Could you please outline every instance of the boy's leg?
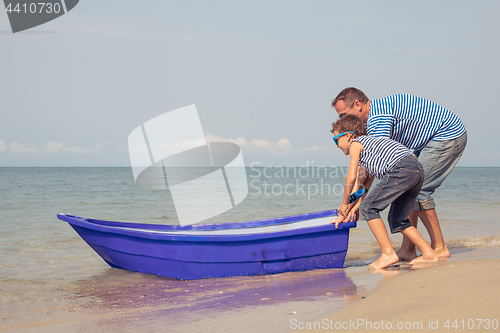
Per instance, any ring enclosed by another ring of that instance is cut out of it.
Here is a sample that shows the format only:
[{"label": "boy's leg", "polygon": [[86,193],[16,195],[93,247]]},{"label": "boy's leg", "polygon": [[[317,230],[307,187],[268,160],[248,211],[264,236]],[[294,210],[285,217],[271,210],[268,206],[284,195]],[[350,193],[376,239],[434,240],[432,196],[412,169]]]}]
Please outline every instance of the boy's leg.
[{"label": "boy's leg", "polygon": [[360,209],[360,213],[368,222],[370,228],[381,248],[382,254],[378,260],[368,266],[376,269],[383,268],[396,262],[399,260],[392,247],[384,224],[380,217],[379,212],[387,208],[395,196],[399,195],[399,190],[396,186],[391,186],[392,178],[386,174],[386,176],[375,185],[368,193],[365,199],[361,204]]},{"label": "boy's leg", "polygon": [[[397,254],[401,261],[410,261],[418,257],[417,256],[415,245],[406,237],[404,235],[403,238],[402,243],[400,249],[396,251]],[[416,228],[417,228],[418,218],[419,217],[416,211],[412,211],[409,215],[409,219],[412,225]]]},{"label": "boy's leg", "polygon": [[[466,131],[463,135],[456,139],[440,142],[436,142],[430,141],[422,150],[418,159],[422,163],[425,173],[425,180],[420,193],[417,198],[417,211],[409,215],[411,222],[416,227],[417,216],[421,219],[428,232],[431,239],[431,246],[439,257],[449,257],[450,254],[446,246],[435,209],[435,205],[431,196],[437,187],[439,187],[461,157],[466,145],[467,139]],[[402,260],[412,259],[415,249],[413,244],[407,239],[403,239],[402,247],[397,252]]]},{"label": "boy's leg", "polygon": [[[406,217],[414,206],[414,201],[420,189],[423,179],[423,171],[417,159],[413,156],[407,156],[396,163],[374,187],[368,194],[362,203],[360,208],[362,216],[368,221],[370,227],[382,250],[382,256],[369,267],[378,268],[382,268],[392,264],[394,260],[399,260],[390,243],[388,235],[379,213],[392,203],[389,214],[389,220],[394,222],[396,219],[392,218],[393,215],[401,217],[394,223],[390,223],[391,228],[391,232],[396,233],[412,225],[408,222]],[[412,193],[407,193],[409,188],[414,187],[418,185]],[[398,201],[404,204],[399,206]]]},{"label": "boy's leg", "polygon": [[368,224],[378,243],[381,248],[382,253],[380,257],[373,263],[368,266],[372,268],[379,269],[384,268],[399,261],[399,259],[392,247],[388,234],[382,219],[378,218],[373,220],[369,220]]},{"label": "boy's leg", "polygon": [[403,160],[398,164],[393,167],[393,171],[397,172],[396,185],[400,188],[401,192],[393,201],[388,216],[388,221],[391,229],[391,233],[396,233],[401,232],[407,228],[411,227],[412,223],[409,221],[408,216],[415,206],[415,200],[421,189],[425,177],[423,169],[421,165],[414,156]]},{"label": "boy's leg", "polygon": [[[415,204],[415,200],[421,189],[425,178],[424,171],[421,165],[415,157],[408,159],[401,163],[396,184],[405,191],[393,201],[388,216],[388,220],[392,233],[401,232],[406,240],[416,245],[424,251],[426,260],[433,260],[438,258],[433,252],[431,248],[421,236],[411,222],[408,217],[414,208]],[[414,252],[414,258],[416,258],[416,253]]]}]

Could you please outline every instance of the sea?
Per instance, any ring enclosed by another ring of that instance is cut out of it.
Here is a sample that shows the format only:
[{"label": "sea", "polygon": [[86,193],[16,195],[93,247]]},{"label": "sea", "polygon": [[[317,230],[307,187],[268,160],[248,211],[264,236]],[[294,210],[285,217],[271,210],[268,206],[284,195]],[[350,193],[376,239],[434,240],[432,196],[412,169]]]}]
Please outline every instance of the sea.
[{"label": "sea", "polygon": [[[384,276],[369,274],[367,264],[376,259],[380,252],[378,246],[365,221],[358,221],[358,227],[351,230],[348,254],[343,269],[320,270],[251,277],[237,277],[183,281],[111,268],[87,245],[67,223],[57,219],[58,213],[115,221],[161,224],[180,224],[170,194],[164,190],[143,189],[136,184],[130,167],[1,167],[0,173],[0,330],[46,332],[93,330],[111,332],[117,331],[220,332],[289,331],[291,320],[306,320],[341,309],[346,303],[371,291]],[[242,222],[335,209],[341,204],[346,167],[246,167],[249,193],[239,205],[227,212],[203,222],[208,223]],[[479,249],[500,248],[500,168],[456,167],[434,195],[437,211],[446,242],[453,256]],[[397,234],[389,236],[396,249],[403,236]],[[421,224],[419,229],[427,240],[425,229]],[[209,195],[211,189],[200,189]]]}]

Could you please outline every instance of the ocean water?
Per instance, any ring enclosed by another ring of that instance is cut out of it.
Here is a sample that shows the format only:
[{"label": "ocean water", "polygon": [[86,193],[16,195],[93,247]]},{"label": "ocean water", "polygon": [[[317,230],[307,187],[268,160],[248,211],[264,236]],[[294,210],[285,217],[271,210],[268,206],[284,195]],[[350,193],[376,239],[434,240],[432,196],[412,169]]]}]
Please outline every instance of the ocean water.
[{"label": "ocean water", "polygon": [[[0,328],[13,328],[34,327],[43,332],[45,323],[57,321],[53,315],[76,320],[93,316],[98,320],[112,322],[110,315],[116,311],[129,312],[131,317],[144,318],[144,308],[156,309],[157,325],[166,325],[173,315],[179,323],[186,314],[196,314],[200,325],[199,316],[214,307],[231,309],[243,317],[254,306],[260,306],[269,299],[269,314],[281,303],[287,309],[275,314],[284,316],[312,297],[315,301],[307,305],[309,313],[302,313],[306,318],[328,306],[328,311],[340,307],[338,301],[355,297],[370,284],[360,272],[367,269],[365,265],[378,255],[378,246],[366,223],[360,220],[357,228],[351,230],[349,250],[344,269],[283,274],[271,276],[212,279],[195,282],[180,281],[109,268],[91,248],[84,243],[68,224],[57,219],[55,214],[60,213],[107,220],[164,224],[178,224],[177,216],[167,192],[160,190],[148,190],[137,187],[130,168],[0,168]],[[346,169],[309,167],[259,168],[247,168],[250,195],[233,210],[211,219],[206,223],[217,223],[247,221],[333,209],[339,207]],[[500,168],[455,168],[444,183],[435,193],[436,207],[445,238],[452,254],[469,249],[500,246]],[[396,247],[401,240],[401,235],[390,235]],[[281,320],[274,320],[277,326]]]}]

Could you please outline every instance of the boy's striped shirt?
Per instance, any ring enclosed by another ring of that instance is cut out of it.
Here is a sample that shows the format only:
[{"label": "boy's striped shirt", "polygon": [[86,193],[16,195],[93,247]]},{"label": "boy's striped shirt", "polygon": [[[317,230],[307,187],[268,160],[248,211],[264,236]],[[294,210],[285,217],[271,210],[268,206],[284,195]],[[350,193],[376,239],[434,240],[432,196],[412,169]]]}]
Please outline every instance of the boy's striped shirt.
[{"label": "boy's striped shirt", "polygon": [[418,150],[422,149],[428,141],[444,141],[457,138],[465,132],[465,126],[457,115],[433,102],[420,97],[404,94],[397,94],[378,99],[371,100],[367,126],[367,133],[371,136],[389,138],[399,142],[408,148]]},{"label": "boy's striped shirt", "polygon": [[361,136],[350,142],[360,142],[365,150],[360,153],[360,158],[359,163],[365,167],[370,174],[380,179],[384,176],[387,171],[391,168],[402,158],[412,154],[411,150],[410,150],[401,144],[393,140],[386,138],[381,138],[366,136]]}]

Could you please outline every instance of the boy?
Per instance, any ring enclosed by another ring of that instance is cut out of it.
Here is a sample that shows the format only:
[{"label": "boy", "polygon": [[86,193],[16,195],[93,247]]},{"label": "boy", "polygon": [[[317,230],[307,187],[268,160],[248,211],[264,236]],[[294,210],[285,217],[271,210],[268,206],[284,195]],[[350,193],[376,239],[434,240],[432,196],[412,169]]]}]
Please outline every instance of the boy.
[{"label": "boy", "polygon": [[376,269],[384,268],[399,261],[399,258],[392,247],[385,227],[379,213],[390,204],[391,206],[388,217],[389,225],[392,233],[400,232],[414,243],[421,252],[421,256],[411,261],[410,264],[439,261],[438,257],[416,229],[409,221],[408,216],[414,207],[416,198],[420,191],[424,180],[424,172],[416,156],[407,148],[398,142],[385,138],[379,138],[367,136],[363,121],[354,115],[346,115],[334,123],[331,132],[335,135],[333,138],[339,149],[343,151],[345,155],[350,155],[349,170],[345,182],[343,201],[338,210],[339,217],[330,223],[335,223],[336,227],[348,217],[349,210],[348,201],[349,196],[353,191],[358,171],[358,165],[364,166],[370,175],[364,184],[370,187],[374,176],[381,179],[366,196],[360,206],[361,215],[366,219],[371,230],[377,240],[382,251],[381,256],[369,266]]}]

